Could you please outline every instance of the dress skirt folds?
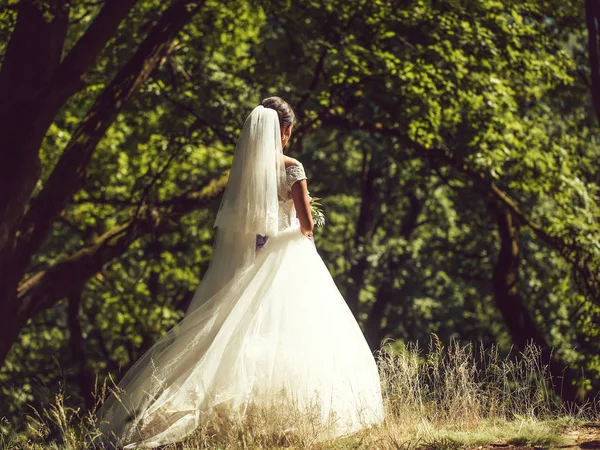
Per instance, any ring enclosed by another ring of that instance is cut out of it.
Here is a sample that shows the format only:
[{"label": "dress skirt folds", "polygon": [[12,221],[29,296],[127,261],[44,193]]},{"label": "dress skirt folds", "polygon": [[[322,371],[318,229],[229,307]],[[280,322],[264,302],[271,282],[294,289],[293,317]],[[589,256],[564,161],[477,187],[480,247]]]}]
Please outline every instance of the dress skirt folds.
[{"label": "dress skirt folds", "polygon": [[204,424],[223,416],[242,417],[252,408],[269,408],[281,404],[283,398],[297,412],[310,414],[322,428],[318,435],[325,439],[349,434],[383,420],[383,409],[378,372],[375,361],[359,327],[312,242],[295,226],[268,239],[258,251],[255,263],[218,292],[203,305],[186,316],[176,328],[165,336],[133,367],[119,385],[125,388],[109,398],[103,407],[101,429],[108,445],[129,448],[150,448],[180,440]]}]

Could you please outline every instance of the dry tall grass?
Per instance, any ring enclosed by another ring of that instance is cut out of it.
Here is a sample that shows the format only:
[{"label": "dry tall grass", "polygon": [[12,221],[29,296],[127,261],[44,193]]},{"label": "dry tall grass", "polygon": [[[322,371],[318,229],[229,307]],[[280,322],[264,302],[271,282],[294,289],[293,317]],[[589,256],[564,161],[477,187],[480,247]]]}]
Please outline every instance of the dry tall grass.
[{"label": "dry tall grass", "polygon": [[[446,348],[434,337],[428,349],[424,350],[415,345],[396,349],[391,345],[384,346],[378,358],[386,410],[385,423],[345,438],[326,441],[317,439],[322,431],[318,422],[308,417],[299,417],[296,413],[253,410],[241,420],[207,426],[182,442],[166,448],[174,450],[229,449],[254,449],[259,450],[281,448],[317,449],[453,449],[495,442],[508,442],[544,446],[560,443],[560,426],[581,421],[596,421],[600,418],[598,405],[590,403],[584,406],[563,405],[550,389],[551,378],[537,348],[531,345],[523,353],[501,358],[497,348],[475,350],[474,345],[452,342]],[[33,411],[27,418],[27,429],[0,437],[0,448],[83,450],[97,437],[93,411],[82,414],[78,410],[65,406],[63,395],[57,395],[55,403],[43,411]]]}]

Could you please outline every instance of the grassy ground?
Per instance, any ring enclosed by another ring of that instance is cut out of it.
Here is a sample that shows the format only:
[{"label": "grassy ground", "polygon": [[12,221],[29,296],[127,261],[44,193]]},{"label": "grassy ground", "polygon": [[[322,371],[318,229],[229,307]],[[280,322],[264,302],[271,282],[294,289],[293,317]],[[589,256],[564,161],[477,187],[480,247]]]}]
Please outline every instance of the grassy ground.
[{"label": "grassy ground", "polygon": [[[500,358],[495,348],[477,350],[471,345],[452,344],[447,348],[434,340],[426,352],[414,346],[406,348],[385,347],[378,357],[386,410],[386,419],[382,424],[346,438],[324,441],[319,438],[319,426],[309,419],[301,420],[296,416],[287,418],[292,427],[281,425],[287,421],[284,412],[257,411],[240,422],[228,422],[227,426],[202,429],[182,442],[166,447],[170,450],[231,449],[252,449],[261,450],[285,448],[324,450],[377,449],[425,450],[488,449],[512,446],[516,448],[600,448],[599,407],[591,403],[578,407],[561,404],[549,387],[552,381],[536,349],[532,347],[521,354]],[[93,414],[80,412],[64,405],[63,397],[58,395],[54,404],[27,417],[27,427],[0,436],[0,448],[31,450],[52,449],[71,450],[87,448],[97,434]]]}]

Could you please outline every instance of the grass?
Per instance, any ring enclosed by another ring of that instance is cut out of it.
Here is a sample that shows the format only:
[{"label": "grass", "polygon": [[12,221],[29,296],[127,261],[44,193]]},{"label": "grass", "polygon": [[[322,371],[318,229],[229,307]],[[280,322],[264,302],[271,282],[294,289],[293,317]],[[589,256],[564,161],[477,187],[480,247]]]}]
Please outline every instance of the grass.
[{"label": "grass", "polygon": [[[535,347],[529,347],[521,354],[501,358],[496,348],[476,350],[473,345],[453,342],[445,348],[435,337],[426,352],[415,345],[399,348],[387,344],[377,356],[385,402],[386,416],[384,423],[346,438],[324,441],[317,439],[317,426],[313,421],[287,417],[281,412],[255,410],[239,422],[228,422],[226,427],[207,426],[179,443],[165,447],[170,450],[243,449],[262,450],[284,448],[313,449],[317,450],[384,449],[420,450],[472,448],[497,443],[547,448],[565,443],[561,433],[565,428],[600,419],[598,405],[590,403],[582,406],[565,405],[559,401],[549,387],[552,380]],[[27,427],[19,432],[13,431],[0,436],[0,449],[44,450],[49,449],[73,450],[88,448],[87,443],[97,435],[93,412],[85,412],[66,406],[64,396],[57,395],[53,404],[42,411],[31,411],[27,416]],[[293,433],[280,432],[286,419],[297,425]]]}]

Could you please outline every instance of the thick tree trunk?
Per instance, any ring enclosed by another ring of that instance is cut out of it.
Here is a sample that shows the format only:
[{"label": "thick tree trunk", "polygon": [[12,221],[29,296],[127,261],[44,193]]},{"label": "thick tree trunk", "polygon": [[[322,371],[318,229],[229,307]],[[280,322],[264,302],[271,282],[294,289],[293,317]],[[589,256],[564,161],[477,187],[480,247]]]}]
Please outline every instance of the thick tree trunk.
[{"label": "thick tree trunk", "polygon": [[[64,43],[68,27],[68,0],[50,0],[43,2],[31,0],[20,0],[17,23],[8,45],[0,73],[0,135],[2,139],[2,163],[0,167],[0,274],[10,267],[14,251],[14,237],[36,183],[42,173],[38,154],[41,143],[57,112],[68,98],[83,86],[81,78],[93,63],[98,55],[134,4],[136,0],[108,0],[91,26],[73,48],[67,57],[61,62]],[[0,293],[6,289],[0,279]]]},{"label": "thick tree trunk", "polygon": [[2,67],[0,71],[0,96],[2,100],[0,111],[9,111],[25,99],[33,99],[50,80],[61,61],[63,48],[69,25],[68,18],[69,13],[68,4],[65,0],[47,0],[43,2],[38,2],[31,0],[21,0],[18,5],[18,12],[17,21],[6,49],[6,54],[2,61]]},{"label": "thick tree trunk", "polygon": [[[33,201],[19,228],[16,244],[12,244],[10,249],[0,255],[0,266],[3,276],[0,282],[0,306],[4,310],[8,310],[11,302],[20,301],[19,314],[23,317],[30,318],[32,306],[21,300],[22,295],[15,296],[15,291],[27,268],[32,257],[42,244],[50,231],[53,223],[72,196],[82,185],[85,179],[90,158],[98,143],[114,120],[126,101],[132,96],[159,64],[171,45],[172,40],[201,7],[200,3],[188,8],[188,2],[179,1],[165,11],[136,52],[114,79],[101,94],[76,130],[40,194]],[[0,359],[4,356],[0,350]]]},{"label": "thick tree trunk", "polygon": [[49,81],[60,62],[68,27],[68,10],[63,0],[56,0],[45,2],[35,2],[31,0],[24,0],[19,3],[17,21],[8,44],[0,73],[0,135],[2,139],[2,162],[0,166],[0,271],[3,275],[0,279],[0,291],[6,276],[7,262],[12,256],[12,244],[15,230],[21,218],[29,197],[41,173],[41,167],[37,152],[45,131],[32,132],[36,111],[32,107],[36,96]]},{"label": "thick tree trunk", "polygon": [[21,270],[25,269],[34,253],[38,250],[48,234],[54,221],[58,217],[64,206],[82,186],[85,180],[90,159],[98,143],[112,124],[124,105],[158,66],[161,60],[167,53],[173,39],[190,20],[199,7],[188,9],[185,2],[178,2],[164,13],[132,57],[99,96],[74,133],[40,194],[33,200],[20,228],[17,251],[20,258],[19,265]]},{"label": "thick tree trunk", "polygon": [[495,303],[501,313],[508,330],[514,343],[520,350],[524,350],[528,344],[533,343],[541,349],[543,362],[548,365],[553,378],[554,389],[566,401],[580,401],[579,393],[573,382],[578,378],[577,373],[565,365],[561,359],[553,353],[545,337],[529,311],[519,291],[519,275],[520,253],[518,238],[518,228],[512,215],[508,210],[491,205],[492,212],[496,217],[500,241],[500,250],[494,270],[492,279]]},{"label": "thick tree trunk", "polygon": [[[27,319],[17,314],[17,304],[10,304],[16,298],[16,286],[23,275],[25,268],[14,259],[19,256],[16,250],[16,231],[20,223],[35,185],[41,174],[41,167],[38,154],[41,143],[56,113],[69,96],[81,88],[81,77],[87,71],[133,5],[136,0],[109,0],[93,23],[66,58],[61,62],[62,53],[68,25],[67,1],[36,2],[32,0],[22,0],[19,4],[18,19],[7,48],[0,73],[0,135],[2,139],[2,148],[0,170],[0,274],[0,307],[3,311],[0,325],[0,335],[7,340],[9,349]],[[0,350],[0,361],[4,360],[8,348]],[[41,10],[45,5],[51,5],[50,11]],[[60,85],[70,88],[58,89]]]}]

